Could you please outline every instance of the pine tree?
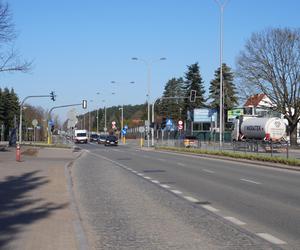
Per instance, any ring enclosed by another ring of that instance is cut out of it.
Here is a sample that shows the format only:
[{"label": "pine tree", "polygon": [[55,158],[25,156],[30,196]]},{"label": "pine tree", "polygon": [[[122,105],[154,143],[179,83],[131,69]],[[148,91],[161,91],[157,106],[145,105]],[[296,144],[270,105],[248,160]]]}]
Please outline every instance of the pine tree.
[{"label": "pine tree", "polygon": [[[227,111],[233,108],[238,104],[238,100],[236,88],[233,81],[234,81],[234,76],[232,72],[230,67],[228,67],[224,62],[222,66],[223,83],[223,87],[224,109],[224,117],[225,123],[227,120]],[[216,109],[219,114],[220,100],[220,66],[215,72],[214,76],[216,77],[210,82],[209,94],[209,99],[211,100],[210,105],[211,108]]]},{"label": "pine tree", "polygon": [[[200,108],[205,106],[205,101],[206,101],[204,97],[205,91],[204,86],[204,82],[200,73],[200,71],[198,63],[196,63],[186,67],[188,67],[187,73],[186,71],[185,76],[185,81],[183,87],[186,99],[184,101],[184,117],[186,117],[188,111],[192,112],[194,108]],[[195,90],[196,92],[196,97],[197,97],[195,102],[190,102],[190,96],[191,90]]]},{"label": "pine tree", "polygon": [[[183,84],[183,79],[181,78],[172,78],[166,83],[163,94],[163,97],[160,103],[159,107],[159,111],[160,115],[164,118],[171,118],[177,120],[180,118],[182,109],[183,107],[183,99],[179,98],[184,96],[183,88],[182,90]],[[170,97],[179,97],[172,99],[167,99]]]}]

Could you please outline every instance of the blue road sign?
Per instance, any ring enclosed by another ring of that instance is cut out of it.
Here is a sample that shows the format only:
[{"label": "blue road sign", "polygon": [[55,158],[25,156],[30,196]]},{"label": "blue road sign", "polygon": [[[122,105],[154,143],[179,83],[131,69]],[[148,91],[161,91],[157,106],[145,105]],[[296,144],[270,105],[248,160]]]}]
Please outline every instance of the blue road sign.
[{"label": "blue road sign", "polygon": [[128,129],[128,125],[125,125],[124,128],[126,131]]},{"label": "blue road sign", "polygon": [[172,120],[171,119],[167,119],[166,122],[166,126],[170,126],[170,128],[173,124]]},{"label": "blue road sign", "polygon": [[127,131],[124,129],[121,130],[121,131],[123,135],[126,135]]}]

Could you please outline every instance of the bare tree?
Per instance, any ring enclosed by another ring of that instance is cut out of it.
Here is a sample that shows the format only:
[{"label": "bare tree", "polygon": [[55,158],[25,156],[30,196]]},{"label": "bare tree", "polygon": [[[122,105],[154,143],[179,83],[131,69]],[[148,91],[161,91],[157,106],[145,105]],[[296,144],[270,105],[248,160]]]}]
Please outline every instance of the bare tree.
[{"label": "bare tree", "polygon": [[25,72],[29,70],[31,66],[31,62],[23,61],[20,58],[19,54],[11,47],[11,43],[15,40],[16,37],[14,27],[12,20],[12,15],[9,8],[8,4],[4,3],[0,0],[0,72],[7,72],[20,71]]},{"label": "bare tree", "polygon": [[288,126],[291,138],[291,144],[294,145],[297,143],[297,125],[300,119],[300,29],[279,28],[267,29],[259,33],[254,33],[246,43],[244,51],[241,52],[237,60],[237,74],[243,84],[241,85],[245,90],[252,91],[258,91],[262,92],[268,96],[274,105],[272,109],[284,114],[288,122]]}]

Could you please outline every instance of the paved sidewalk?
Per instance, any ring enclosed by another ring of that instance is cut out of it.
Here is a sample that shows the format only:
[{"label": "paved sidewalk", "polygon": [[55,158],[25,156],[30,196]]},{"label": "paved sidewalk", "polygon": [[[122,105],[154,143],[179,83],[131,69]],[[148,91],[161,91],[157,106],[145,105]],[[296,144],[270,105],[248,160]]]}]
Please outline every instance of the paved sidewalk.
[{"label": "paved sidewalk", "polygon": [[73,209],[71,209],[71,199],[68,190],[67,179],[65,173],[65,168],[66,164],[74,159],[79,154],[70,149],[31,148],[23,146],[22,151],[21,162],[16,162],[15,152],[15,148],[8,148],[8,151],[0,151],[0,249],[20,249],[24,250],[57,249],[80,249],[77,239],[74,224],[78,219]]}]

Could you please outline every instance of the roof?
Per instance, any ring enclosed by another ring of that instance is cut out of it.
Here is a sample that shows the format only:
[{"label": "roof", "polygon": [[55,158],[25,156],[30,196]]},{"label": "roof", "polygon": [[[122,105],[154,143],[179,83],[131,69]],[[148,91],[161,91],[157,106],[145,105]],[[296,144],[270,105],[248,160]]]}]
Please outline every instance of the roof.
[{"label": "roof", "polygon": [[244,105],[245,107],[250,106],[255,106],[255,107],[260,105],[262,100],[266,97],[266,95],[262,93],[261,94],[257,94],[250,97],[248,99]]}]

